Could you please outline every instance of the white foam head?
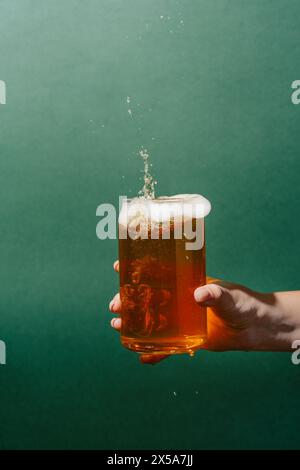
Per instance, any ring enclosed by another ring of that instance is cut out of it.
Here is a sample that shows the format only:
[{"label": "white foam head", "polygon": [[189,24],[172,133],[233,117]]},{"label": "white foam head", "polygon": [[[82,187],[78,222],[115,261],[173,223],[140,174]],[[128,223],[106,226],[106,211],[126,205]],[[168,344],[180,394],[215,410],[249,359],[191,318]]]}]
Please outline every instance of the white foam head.
[{"label": "white foam head", "polygon": [[211,207],[210,202],[202,196],[197,194],[178,194],[180,195],[168,196],[164,196],[154,199],[138,198],[138,197],[128,200],[124,198],[119,218],[119,224],[126,227],[132,223],[136,224],[148,222],[161,223],[169,221],[171,218],[184,220],[193,218],[202,219],[209,214]]}]

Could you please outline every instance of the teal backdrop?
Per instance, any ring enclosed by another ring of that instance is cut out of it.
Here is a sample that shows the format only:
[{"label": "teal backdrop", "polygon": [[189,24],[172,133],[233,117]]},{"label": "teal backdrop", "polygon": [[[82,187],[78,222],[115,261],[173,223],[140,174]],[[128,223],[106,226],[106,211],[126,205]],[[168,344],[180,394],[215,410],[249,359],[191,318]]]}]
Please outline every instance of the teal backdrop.
[{"label": "teal backdrop", "polygon": [[116,240],[100,241],[96,236],[96,207],[103,202],[117,204],[119,194],[136,195],[140,188],[142,163],[136,153],[142,145],[150,151],[158,195],[198,191],[210,199],[214,208],[207,220],[207,273],[224,279],[236,281],[262,291],[299,289],[300,230],[299,141],[300,106],[291,104],[291,83],[300,78],[299,57],[299,30],[300,2],[296,0],[90,0],[0,0],[0,79],[6,82],[8,103],[0,106],[0,339],[7,343],[7,365],[0,365],[0,448],[7,449],[113,449],[179,448],[186,449],[299,448],[299,402],[300,368],[292,364],[288,353],[200,352],[194,357],[174,357],[154,367],[141,365],[135,355],[120,346],[118,334],[111,330],[108,303],[118,289],[118,279],[111,266],[117,255]]}]

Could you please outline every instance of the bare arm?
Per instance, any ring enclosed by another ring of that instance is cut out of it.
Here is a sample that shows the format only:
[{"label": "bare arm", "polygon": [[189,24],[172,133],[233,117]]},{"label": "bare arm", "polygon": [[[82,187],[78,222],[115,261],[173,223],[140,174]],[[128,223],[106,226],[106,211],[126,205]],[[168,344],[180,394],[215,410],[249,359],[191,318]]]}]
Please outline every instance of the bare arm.
[{"label": "bare arm", "polygon": [[199,303],[210,307],[209,318],[209,340],[205,348],[219,351],[226,350],[279,351],[291,351],[292,342],[296,339],[300,339],[300,291],[268,293],[259,293],[242,286],[222,281],[218,281],[199,288],[195,292],[195,300]]},{"label": "bare arm", "polygon": [[[291,291],[289,292],[278,292],[268,295],[272,297],[273,301],[272,305],[267,304],[265,309],[258,313],[257,325],[261,327],[262,334],[265,330],[265,335],[268,340],[266,343],[266,348],[262,347],[262,349],[285,351],[291,351],[292,342],[300,338],[300,291]],[[261,347],[263,344],[263,337],[261,337],[260,341]],[[269,332],[267,337],[266,328]]]}]

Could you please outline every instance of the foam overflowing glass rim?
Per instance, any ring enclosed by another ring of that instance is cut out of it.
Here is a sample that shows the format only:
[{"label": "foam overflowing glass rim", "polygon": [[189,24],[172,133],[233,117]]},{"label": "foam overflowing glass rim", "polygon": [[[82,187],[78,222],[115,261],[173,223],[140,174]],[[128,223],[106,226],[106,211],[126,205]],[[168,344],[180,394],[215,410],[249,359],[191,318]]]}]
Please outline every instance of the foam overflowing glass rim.
[{"label": "foam overflowing glass rim", "polygon": [[177,194],[179,195],[167,196],[162,196],[155,199],[150,199],[142,197],[135,197],[130,199],[124,198],[119,217],[119,224],[125,227],[138,219],[142,222],[147,220],[156,223],[163,223],[169,221],[171,218],[184,220],[189,219],[202,219],[210,213],[211,209],[211,204],[208,199],[199,194]]}]

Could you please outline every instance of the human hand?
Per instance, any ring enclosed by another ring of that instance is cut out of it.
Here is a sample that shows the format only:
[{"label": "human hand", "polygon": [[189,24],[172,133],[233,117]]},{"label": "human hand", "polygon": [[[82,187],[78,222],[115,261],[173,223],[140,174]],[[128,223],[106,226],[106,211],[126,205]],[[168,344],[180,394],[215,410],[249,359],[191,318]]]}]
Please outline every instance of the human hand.
[{"label": "human hand", "polygon": [[[284,341],[277,337],[275,342],[274,329],[280,335],[280,312],[276,306],[278,302],[275,294],[264,294],[253,291],[243,286],[211,278],[208,278],[208,284],[197,288],[194,293],[195,300],[199,305],[207,307],[208,332],[208,340],[200,349],[215,351],[240,350],[246,351],[255,350],[286,350],[287,346]],[[140,354],[140,362],[154,364],[169,356],[163,355]],[[119,292],[110,303],[109,307],[112,313],[120,313],[122,308]],[[112,318],[111,325],[115,330],[120,331],[121,327],[121,318]],[[114,266],[115,271],[119,272],[119,262],[115,261]]]}]

